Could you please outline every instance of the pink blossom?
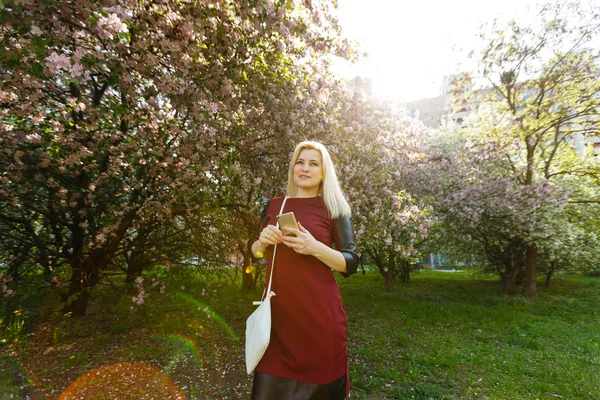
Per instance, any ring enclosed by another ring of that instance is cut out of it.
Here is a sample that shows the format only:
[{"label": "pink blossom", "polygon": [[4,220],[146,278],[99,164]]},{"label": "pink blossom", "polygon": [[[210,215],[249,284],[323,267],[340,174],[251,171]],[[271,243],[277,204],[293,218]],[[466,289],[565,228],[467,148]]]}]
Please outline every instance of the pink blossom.
[{"label": "pink blossom", "polygon": [[193,40],[195,37],[195,30],[193,24],[192,24],[188,22],[182,25],[182,32],[184,36],[191,40]]},{"label": "pink blossom", "polygon": [[34,35],[42,35],[43,32],[40,29],[40,28],[35,25],[32,25],[30,29],[30,32]]},{"label": "pink blossom", "polygon": [[102,7],[103,11],[109,12],[113,12],[117,14],[121,20],[126,20],[130,18],[132,14],[131,10],[127,9],[125,9],[119,5],[115,5],[117,6],[107,7]]},{"label": "pink blossom", "polygon": [[148,296],[146,294],[143,290],[141,291],[140,291],[137,297],[132,297],[132,301],[137,304],[140,305],[144,303],[144,299]]},{"label": "pink blossom", "polygon": [[128,32],[128,28],[126,24],[122,22],[120,18],[115,13],[111,13],[108,17],[103,17],[99,18],[97,25],[98,31],[101,36],[108,39],[113,39],[115,34]]},{"label": "pink blossom", "polygon": [[20,158],[25,154],[23,151],[19,150],[16,150],[13,156],[16,162],[21,162]]},{"label": "pink blossom", "polygon": [[0,91],[0,101],[9,103],[13,103],[17,101],[18,100],[18,96],[15,93],[11,92]]},{"label": "pink blossom", "polygon": [[31,119],[34,124],[38,124],[42,122],[44,119],[44,115],[40,113],[37,114],[32,116],[31,115]]},{"label": "pink blossom", "polygon": [[160,104],[159,106],[158,102],[155,97],[153,97],[148,100],[148,104],[153,107],[156,111],[160,110]]},{"label": "pink blossom", "polygon": [[13,280],[11,276],[5,277],[4,277],[3,273],[0,272],[0,279],[2,282],[2,291],[4,295],[4,297],[10,297],[14,295],[15,293],[11,288],[10,290],[6,284],[12,282],[12,280]]},{"label": "pink blossom", "polygon": [[70,68],[71,64],[70,60],[66,55],[62,54],[57,54],[56,52],[52,52],[46,59],[46,65],[51,73],[57,73],[62,69],[67,70]]},{"label": "pink blossom", "polygon": [[70,69],[70,73],[73,78],[77,78],[82,74],[84,70],[82,65],[78,63],[76,63],[72,65]]},{"label": "pink blossom", "polygon": [[10,297],[14,296],[15,292],[11,289],[7,289],[9,288],[5,285],[2,285],[2,290],[4,294],[4,297]]},{"label": "pink blossom", "polygon": [[59,133],[63,131],[64,130],[64,126],[58,121],[57,120],[53,120],[51,123],[52,130],[55,132]]},{"label": "pink blossom", "polygon": [[209,112],[214,114],[218,112],[218,104],[214,103],[211,103],[206,106],[206,107]]},{"label": "pink blossom", "polygon": [[26,136],[26,140],[32,143],[36,144],[41,142],[41,137],[39,134],[35,133],[34,133]]},{"label": "pink blossom", "polygon": [[38,165],[38,167],[43,168],[45,168],[50,164],[51,160],[49,157],[43,157],[41,162]]},{"label": "pink blossom", "polygon": [[73,61],[78,64],[80,62],[82,58],[85,54],[84,50],[81,48],[77,48],[73,54]]},{"label": "pink blossom", "polygon": [[223,96],[229,96],[233,89],[232,82],[232,81],[228,79],[226,79],[224,84],[221,89],[221,92]]}]

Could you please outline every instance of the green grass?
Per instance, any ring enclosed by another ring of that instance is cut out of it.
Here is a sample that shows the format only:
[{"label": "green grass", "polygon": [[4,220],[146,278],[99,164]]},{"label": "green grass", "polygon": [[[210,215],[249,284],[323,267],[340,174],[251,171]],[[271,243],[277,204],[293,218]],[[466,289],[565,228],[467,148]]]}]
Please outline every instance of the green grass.
[{"label": "green grass", "polygon": [[[349,320],[349,354],[352,399],[600,399],[600,279],[579,276],[561,277],[548,289],[538,286],[538,295],[531,297],[502,295],[500,283],[494,277],[461,273],[422,272],[413,276],[408,284],[397,284],[393,292],[385,292],[383,278],[373,272],[339,280]],[[241,292],[238,288],[193,277],[172,286],[164,295],[153,292],[148,300],[134,312],[130,311],[132,294],[117,281],[115,287],[102,287],[94,291],[88,315],[82,320],[41,312],[30,306],[23,313],[28,329],[17,343],[4,343],[0,349],[0,400],[12,398],[55,399],[77,378],[98,367],[128,361],[142,362],[157,369],[167,376],[191,399],[249,399],[251,380],[245,373],[243,341],[245,319],[253,309],[252,303],[260,294]]]},{"label": "green grass", "polygon": [[600,399],[600,380],[596,379],[600,372],[600,280],[580,278],[565,279],[549,289],[540,288],[536,297],[504,296],[497,280],[463,273],[447,274],[436,272],[424,272],[413,277],[410,283],[396,287],[392,293],[382,292],[383,279],[375,275],[340,282],[349,316],[351,371],[355,399],[453,399]]}]

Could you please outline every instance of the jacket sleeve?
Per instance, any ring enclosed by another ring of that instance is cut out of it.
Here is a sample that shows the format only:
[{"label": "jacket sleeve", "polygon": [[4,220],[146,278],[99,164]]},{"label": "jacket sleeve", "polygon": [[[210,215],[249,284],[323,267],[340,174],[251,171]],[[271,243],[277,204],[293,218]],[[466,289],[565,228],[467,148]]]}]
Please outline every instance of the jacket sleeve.
[{"label": "jacket sleeve", "polygon": [[355,243],[352,225],[349,217],[345,216],[346,217],[340,217],[335,219],[334,230],[334,240],[336,249],[342,253],[346,262],[346,272],[341,274],[345,277],[348,277],[356,272],[358,268],[360,256],[357,253],[357,248]]},{"label": "jacket sleeve", "polygon": [[267,216],[268,210],[270,203],[270,199],[264,207],[261,212],[261,217],[255,235],[248,241],[247,246],[248,251],[253,261],[257,260],[252,251],[252,246],[255,241],[258,240],[260,233],[265,226],[267,222]]}]

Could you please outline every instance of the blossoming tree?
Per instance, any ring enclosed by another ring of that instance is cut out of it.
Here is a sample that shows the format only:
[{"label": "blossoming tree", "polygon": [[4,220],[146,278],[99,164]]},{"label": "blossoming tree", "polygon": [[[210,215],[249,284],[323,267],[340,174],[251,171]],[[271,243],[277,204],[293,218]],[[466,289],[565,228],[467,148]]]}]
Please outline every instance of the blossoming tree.
[{"label": "blossoming tree", "polygon": [[357,93],[339,112],[340,124],[338,154],[340,165],[340,178],[346,190],[352,208],[355,233],[360,251],[372,260],[385,280],[387,290],[393,290],[393,280],[400,275],[401,281],[408,281],[412,270],[417,266],[433,219],[432,211],[425,199],[416,197],[412,194],[417,186],[413,168],[423,156],[420,147],[427,129],[417,120],[410,119],[406,112]]},{"label": "blossoming tree", "polygon": [[0,14],[0,153],[0,233],[3,239],[2,252],[3,283],[15,282],[34,270],[43,269],[46,282],[61,273],[69,281],[63,311],[84,316],[91,290],[101,280],[127,237],[186,216],[207,214],[218,207],[234,204],[241,190],[254,184],[247,174],[271,170],[261,164],[271,152],[294,140],[308,120],[322,114],[321,101],[312,94],[326,84],[327,65],[323,55],[333,51],[343,55],[348,45],[341,39],[329,2],[215,1],[113,1],[20,1],[5,1]]},{"label": "blossoming tree", "polygon": [[[546,226],[554,210],[547,206],[564,204],[575,201],[592,202],[598,198],[567,198],[568,188],[562,183],[566,176],[598,176],[598,161],[587,154],[577,154],[575,143],[597,135],[600,101],[599,58],[597,50],[590,45],[600,32],[600,10],[596,4],[583,5],[577,2],[547,4],[539,10],[539,16],[531,26],[513,20],[505,27],[492,26],[482,37],[485,43],[479,63],[479,76],[485,78],[485,85],[492,90],[487,98],[476,98],[474,103],[481,104],[479,115],[467,129],[477,131],[481,139],[481,149],[485,149],[485,142],[493,143],[489,150],[500,155],[495,163],[502,173],[489,181],[497,183],[497,187],[463,189],[475,190],[475,194],[459,196],[463,202],[472,201],[485,193],[486,210],[505,210],[492,216],[502,225],[510,221],[514,239],[515,260],[524,265],[524,294],[535,294],[537,271],[541,242],[547,235]],[[469,206],[473,210],[470,219],[481,216],[478,208]],[[495,198],[507,201],[491,208]],[[479,92],[458,90],[462,93],[472,93],[475,98]],[[503,257],[509,252],[505,249]]]},{"label": "blossoming tree", "polygon": [[435,197],[434,206],[440,222],[438,236],[440,243],[454,254],[473,257],[481,263],[486,262],[487,268],[499,273],[506,293],[515,293],[517,284],[525,269],[525,249],[530,240],[541,245],[554,234],[548,225],[567,201],[567,194],[544,181],[524,187],[515,183],[515,177],[511,173],[505,155],[510,150],[493,141],[475,142],[464,136],[440,135],[437,139],[436,148],[431,148],[428,152],[447,167],[438,171],[437,176],[432,177],[432,190]]}]

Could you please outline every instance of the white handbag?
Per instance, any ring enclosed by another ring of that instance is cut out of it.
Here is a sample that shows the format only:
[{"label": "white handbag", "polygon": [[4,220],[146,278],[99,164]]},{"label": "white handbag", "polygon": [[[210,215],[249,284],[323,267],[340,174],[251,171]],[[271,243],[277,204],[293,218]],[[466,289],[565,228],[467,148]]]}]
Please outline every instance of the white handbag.
[{"label": "white handbag", "polygon": [[[248,318],[246,322],[246,338],[245,351],[247,375],[252,374],[265,353],[270,341],[271,329],[271,297],[275,296],[275,293],[271,291],[271,287],[277,246],[275,244],[273,252],[271,271],[268,285],[265,293],[263,293],[263,300],[252,303],[259,306]],[[283,201],[279,214],[282,213],[287,199],[287,195]]]}]

